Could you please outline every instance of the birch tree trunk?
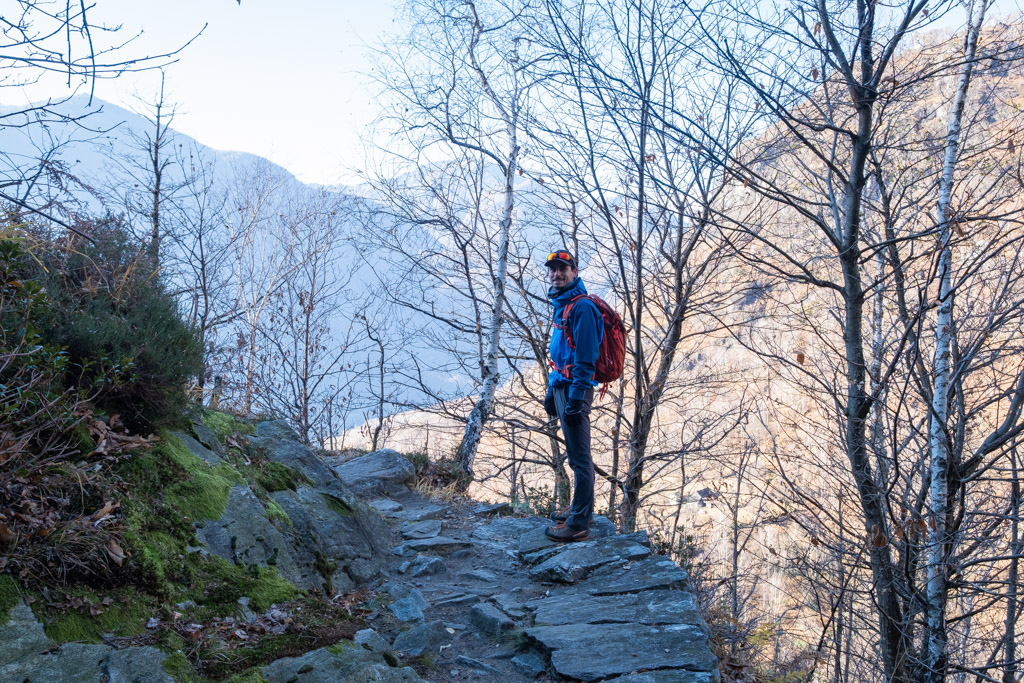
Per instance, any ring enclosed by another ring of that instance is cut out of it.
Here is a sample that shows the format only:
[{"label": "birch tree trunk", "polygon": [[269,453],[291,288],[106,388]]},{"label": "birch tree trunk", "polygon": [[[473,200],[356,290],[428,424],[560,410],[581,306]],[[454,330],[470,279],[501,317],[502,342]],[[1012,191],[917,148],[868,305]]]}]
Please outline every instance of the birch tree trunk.
[{"label": "birch tree trunk", "polygon": [[[477,55],[477,47],[485,29],[472,0],[465,0],[473,19],[472,38],[469,45],[469,56],[473,71],[479,80],[487,98],[495,108],[503,121],[507,138],[507,156],[500,160],[493,154],[486,154],[500,164],[504,173],[504,197],[496,265],[494,266],[491,317],[486,334],[486,348],[481,359],[481,391],[467,420],[462,439],[456,451],[456,463],[462,487],[467,487],[473,478],[473,466],[485,424],[491,415],[496,391],[500,382],[498,363],[499,349],[504,306],[510,236],[514,203],[515,175],[517,171],[519,150],[518,139],[519,89],[513,68],[513,81],[508,104],[494,89]],[[518,56],[514,51],[509,59],[513,65],[518,61]]]},{"label": "birch tree trunk", "polygon": [[1016,683],[1018,666],[1016,655],[1016,632],[1019,568],[1019,559],[1022,549],[1020,526],[1021,493],[1019,475],[1019,464],[1016,449],[1011,454],[1012,479],[1011,484],[1011,557],[1008,575],[1005,619],[1004,624],[1004,662],[1002,676],[1003,683]]},{"label": "birch tree trunk", "polygon": [[967,5],[968,27],[963,50],[963,65],[948,122],[942,172],[938,189],[937,212],[940,251],[938,262],[939,291],[935,336],[935,354],[933,374],[933,391],[929,431],[930,477],[930,530],[928,545],[928,576],[926,593],[927,645],[924,680],[930,683],[939,683],[944,680],[947,667],[948,649],[946,614],[949,568],[947,562],[950,546],[947,524],[950,513],[950,454],[947,427],[951,394],[953,321],[954,294],[951,273],[953,266],[951,243],[956,220],[951,211],[951,196],[960,138],[962,121],[976,53],[979,35],[989,0],[978,0]]},{"label": "birch tree trunk", "polygon": [[494,273],[491,318],[487,332],[485,353],[481,361],[482,389],[467,420],[462,439],[455,454],[461,482],[465,488],[473,478],[473,465],[482,436],[484,425],[491,415],[496,391],[500,381],[498,366],[499,345],[505,299],[505,289],[510,232],[514,202],[514,176],[518,152],[515,125],[510,118],[509,125],[509,134],[511,150],[505,171],[504,203],[499,241],[498,257]]}]

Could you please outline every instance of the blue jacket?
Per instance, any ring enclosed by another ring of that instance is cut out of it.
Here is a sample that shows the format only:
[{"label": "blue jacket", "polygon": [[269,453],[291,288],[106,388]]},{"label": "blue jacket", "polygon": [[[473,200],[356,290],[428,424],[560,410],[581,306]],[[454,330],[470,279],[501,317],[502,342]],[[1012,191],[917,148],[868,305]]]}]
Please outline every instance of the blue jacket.
[{"label": "blue jacket", "polygon": [[552,367],[549,377],[549,388],[569,383],[568,399],[583,399],[586,391],[597,384],[593,379],[604,329],[604,324],[601,314],[593,302],[583,299],[572,306],[568,323],[576,349],[571,349],[563,332],[557,326],[562,324],[563,311],[573,298],[588,293],[583,283],[579,277],[561,290],[549,289],[548,296],[552,303],[554,327],[552,331],[549,352],[551,360],[560,368],[572,364],[572,380],[568,379]]}]

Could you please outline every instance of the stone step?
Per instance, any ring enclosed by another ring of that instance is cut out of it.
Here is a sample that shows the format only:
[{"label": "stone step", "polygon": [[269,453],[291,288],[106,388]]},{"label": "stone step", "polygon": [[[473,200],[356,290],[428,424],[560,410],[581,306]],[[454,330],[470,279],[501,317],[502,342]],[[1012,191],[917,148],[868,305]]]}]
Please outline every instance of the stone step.
[{"label": "stone step", "polygon": [[670,669],[701,675],[716,672],[717,663],[707,644],[707,635],[701,627],[687,624],[673,624],[656,626],[644,624],[571,624],[560,626],[542,626],[526,629],[525,633],[550,656],[551,666],[559,675],[585,681],[595,681],[636,673],[643,669],[655,670]]}]

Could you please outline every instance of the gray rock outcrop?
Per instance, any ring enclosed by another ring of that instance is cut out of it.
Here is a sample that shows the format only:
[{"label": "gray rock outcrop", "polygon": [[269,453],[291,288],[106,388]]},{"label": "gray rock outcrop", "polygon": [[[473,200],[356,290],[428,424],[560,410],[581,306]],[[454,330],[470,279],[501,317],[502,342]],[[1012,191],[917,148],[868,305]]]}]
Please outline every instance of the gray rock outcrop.
[{"label": "gray rock outcrop", "polygon": [[420,539],[433,538],[439,536],[441,529],[441,524],[440,520],[425,520],[417,522],[406,522],[401,529],[401,535],[406,539]]},{"label": "gray rock outcrop", "polygon": [[432,621],[432,622],[415,627],[398,635],[393,644],[395,650],[401,651],[413,656],[417,656],[427,653],[437,652],[441,646],[447,644],[451,637],[441,621]]},{"label": "gray rock outcrop", "polygon": [[422,622],[424,618],[423,610],[428,608],[429,604],[425,599],[420,591],[416,589],[410,589],[407,596],[397,600],[389,605],[389,609],[399,621],[408,622]]},{"label": "gray rock outcrop", "polygon": [[197,441],[217,455],[222,457],[225,453],[225,448],[216,434],[207,426],[201,421],[194,421],[191,425],[191,430]]},{"label": "gray rock outcrop", "polygon": [[513,621],[502,612],[492,605],[487,603],[480,603],[472,607],[470,614],[470,622],[479,630],[484,633],[491,635],[497,635],[514,629],[515,625]]},{"label": "gray rock outcrop", "polygon": [[443,560],[437,556],[424,554],[420,554],[411,562],[408,571],[412,577],[430,576],[441,573],[446,571],[446,566]]},{"label": "gray rock outcrop", "polygon": [[321,588],[323,581],[310,562],[298,557],[294,541],[279,530],[268,517],[262,504],[247,486],[237,485],[231,489],[226,510],[219,519],[206,522],[195,534],[209,551],[231,562],[244,565],[275,566],[280,575],[301,589]]},{"label": "gray rock outcrop", "polygon": [[441,553],[445,553],[468,548],[472,546],[469,542],[448,537],[441,536],[431,538],[410,540],[394,549],[393,554],[403,557],[414,557],[418,552]]},{"label": "gray rock outcrop", "polygon": [[520,539],[519,552],[526,562],[533,557],[539,564],[529,571],[531,579],[564,585],[524,604],[533,615],[533,625],[524,631],[550,662],[551,669],[559,676],[586,681],[622,680],[649,683],[711,683],[718,680],[717,662],[708,645],[708,633],[690,595],[686,590],[688,575],[668,558],[652,556],[643,535],[610,536],[587,542],[544,548],[532,531]]},{"label": "gray rock outcrop", "polygon": [[190,452],[198,457],[208,465],[212,466],[224,463],[224,461],[219,454],[188,434],[178,431],[172,431],[171,435],[179,439],[182,443]]},{"label": "gray rock outcrop", "polygon": [[406,484],[415,476],[415,468],[411,462],[396,451],[389,449],[384,449],[352,459],[333,468],[344,484],[361,496],[371,496],[385,493],[394,494],[405,490]]},{"label": "gray rock outcrop", "polygon": [[339,645],[335,647],[315,650],[298,657],[280,659],[264,668],[263,675],[271,683],[336,683],[340,681],[375,681],[383,683],[422,683],[423,679],[412,668],[406,667],[393,668],[388,665],[380,654],[364,647]]},{"label": "gray rock outcrop", "polygon": [[[284,421],[270,421],[257,424],[251,445],[264,451],[268,459],[295,469],[313,484],[271,494],[272,500],[288,519],[271,518],[265,506],[248,487],[239,485],[232,488],[225,513],[218,519],[205,522],[196,535],[210,552],[237,564],[275,567],[281,576],[300,588],[346,590],[380,575],[382,560],[390,548],[390,531],[377,512],[346,487],[327,464],[299,440],[297,435]],[[186,447],[205,460],[217,454],[186,435],[178,435]]]},{"label": "gray rock outcrop", "polygon": [[[439,680],[505,681],[558,680],[614,681],[645,683],[717,683],[719,676],[705,625],[687,588],[688,574],[669,558],[654,555],[646,533],[616,534],[612,522],[599,517],[591,540],[561,545],[543,534],[551,521],[533,517],[480,517],[461,510],[443,517],[439,537],[407,540],[395,549],[391,562],[396,578],[384,588],[397,600],[390,611],[405,620],[413,606],[407,595],[422,590],[430,604],[421,609],[425,623],[410,627],[388,614],[379,626],[396,634],[393,647],[401,657],[429,656]],[[410,491],[397,499],[405,512],[420,509],[424,502]],[[447,569],[443,573],[413,576],[413,568],[443,562]],[[419,529],[392,513],[392,525],[399,530]],[[441,561],[426,553],[441,553]]]},{"label": "gray rock outcrop", "polygon": [[529,572],[530,578],[540,581],[551,581],[563,583],[574,583],[584,578],[595,569],[610,564],[623,564],[627,562],[647,558],[651,553],[650,549],[628,538],[610,537],[585,544],[577,543],[543,561]]},{"label": "gray rock outcrop", "polygon": [[51,642],[45,633],[42,625],[36,619],[30,608],[20,601],[9,613],[7,623],[0,626],[0,642],[3,646],[0,650],[0,670],[25,656],[41,652],[50,647]]},{"label": "gray rock outcrop", "polygon": [[640,669],[676,670],[676,681],[684,681],[687,673],[711,674],[718,665],[707,645],[707,633],[697,626],[678,624],[655,626],[640,624],[574,624],[570,626],[545,626],[526,629],[527,635],[538,642],[550,654],[552,667],[561,675],[585,681],[603,680],[616,675],[625,675]]},{"label": "gray rock outcrop", "polygon": [[317,487],[329,491],[336,489],[343,494],[350,495],[350,491],[344,487],[325,462],[301,441],[298,435],[285,420],[270,420],[258,423],[255,428],[255,432],[249,439],[250,445],[263,450],[271,461],[288,466],[302,473]]},{"label": "gray rock outcrop", "polygon": [[167,654],[156,648],[148,647],[133,647],[111,652],[106,659],[107,683],[168,683],[174,679],[163,670],[163,663],[167,658]]},{"label": "gray rock outcrop", "polygon": [[46,636],[42,624],[38,622],[32,612],[23,602],[19,602],[8,615],[6,624],[0,624],[0,680],[21,683],[51,683],[55,681],[78,683],[172,683],[174,679],[163,670],[162,664],[168,655],[153,647],[131,647],[118,650],[106,645],[66,643],[58,647]]},{"label": "gray rock outcrop", "polygon": [[307,563],[316,563],[317,553],[335,566],[331,577],[334,590],[341,590],[370,580],[379,574],[383,556],[388,552],[390,533],[377,513],[360,501],[335,497],[333,493],[308,487],[300,487],[295,491],[282,491],[272,494],[272,498],[287,514],[299,542],[298,546]]}]

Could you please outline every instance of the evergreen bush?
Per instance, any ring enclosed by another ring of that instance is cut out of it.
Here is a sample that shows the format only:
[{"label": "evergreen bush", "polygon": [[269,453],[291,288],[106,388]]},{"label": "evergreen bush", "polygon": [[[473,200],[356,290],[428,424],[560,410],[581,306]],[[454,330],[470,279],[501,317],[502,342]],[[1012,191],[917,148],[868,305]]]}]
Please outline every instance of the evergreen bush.
[{"label": "evergreen bush", "polygon": [[[84,225],[96,243],[80,238],[50,239],[33,226],[7,224],[0,232],[0,552],[0,572],[10,572],[24,581],[60,584],[73,577],[104,581],[124,563],[121,528],[115,502],[121,495],[108,467],[116,463],[123,445],[96,443],[109,430],[120,430],[117,413],[137,434],[159,422],[180,420],[192,378],[202,369],[202,356],[195,332],[181,321],[172,297],[161,285],[157,273],[116,220]],[[106,411],[103,423],[96,415]]]},{"label": "evergreen bush", "polygon": [[198,333],[181,319],[175,300],[161,282],[158,271],[117,218],[108,218],[81,225],[94,242],[73,236],[56,243],[45,244],[36,259],[39,279],[44,283],[51,303],[40,329],[45,342],[64,349],[77,376],[70,372],[66,378],[68,385],[93,385],[97,392],[93,402],[112,413],[119,413],[129,427],[141,432],[181,414],[187,402],[191,385],[203,370],[203,351]]}]

